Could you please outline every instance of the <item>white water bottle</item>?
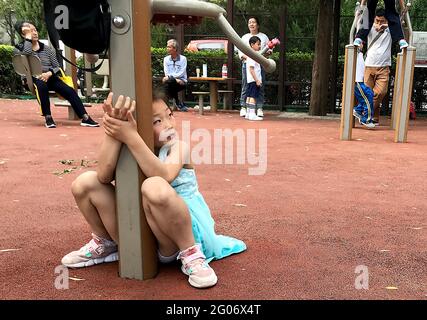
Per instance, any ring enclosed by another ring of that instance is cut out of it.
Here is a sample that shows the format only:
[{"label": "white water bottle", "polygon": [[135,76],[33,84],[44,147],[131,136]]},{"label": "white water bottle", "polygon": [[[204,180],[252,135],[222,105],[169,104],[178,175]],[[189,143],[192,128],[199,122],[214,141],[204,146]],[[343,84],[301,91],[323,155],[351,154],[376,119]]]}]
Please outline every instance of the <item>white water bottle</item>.
[{"label": "white water bottle", "polygon": [[228,72],[227,65],[225,64],[223,64],[222,69],[222,78],[227,78],[228,76]]}]

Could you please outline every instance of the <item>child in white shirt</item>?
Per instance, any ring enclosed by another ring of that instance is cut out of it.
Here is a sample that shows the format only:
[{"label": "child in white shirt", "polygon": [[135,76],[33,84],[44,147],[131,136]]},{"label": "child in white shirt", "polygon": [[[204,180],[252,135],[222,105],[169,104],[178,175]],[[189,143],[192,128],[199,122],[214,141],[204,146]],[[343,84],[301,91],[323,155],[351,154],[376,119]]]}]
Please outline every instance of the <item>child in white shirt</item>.
[{"label": "child in white shirt", "polygon": [[[247,68],[247,82],[248,86],[247,89],[247,93],[246,104],[247,110],[245,118],[249,120],[256,121],[264,120],[263,118],[256,115],[256,107],[257,99],[259,99],[260,89],[262,85],[262,81],[261,68],[260,64],[248,57],[247,58],[246,64]],[[249,40],[249,44],[254,51],[259,51],[261,47],[261,42],[260,38],[256,36],[252,36]]]}]

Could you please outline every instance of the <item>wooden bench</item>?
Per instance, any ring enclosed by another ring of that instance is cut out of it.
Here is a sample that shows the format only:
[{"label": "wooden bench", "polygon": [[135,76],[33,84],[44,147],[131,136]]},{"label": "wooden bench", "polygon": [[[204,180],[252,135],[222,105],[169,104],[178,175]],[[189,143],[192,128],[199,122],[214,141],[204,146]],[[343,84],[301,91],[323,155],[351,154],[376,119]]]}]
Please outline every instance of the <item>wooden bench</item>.
[{"label": "wooden bench", "polygon": [[[38,75],[42,74],[42,68],[40,60],[37,56],[32,56],[20,54],[13,56],[12,61],[14,68],[15,72],[26,79],[27,85],[32,94],[36,95],[35,89],[32,77]],[[68,107],[68,119],[73,120],[78,120],[79,118],[75,113],[69,102],[61,98],[53,91],[49,91],[49,96],[57,97],[60,101],[54,102],[54,105],[60,107]],[[86,107],[91,107],[91,104],[86,103],[82,104]]]},{"label": "wooden bench", "polygon": [[[54,106],[59,107],[68,107],[68,119],[71,120],[80,120],[80,119],[75,112],[71,105],[68,101],[61,98],[54,92],[52,97],[56,100],[54,100]],[[88,103],[83,103],[83,104],[85,108],[89,107],[92,107],[92,104]]]},{"label": "wooden bench", "polygon": [[[200,116],[201,114],[202,116],[205,108],[204,105],[204,97],[205,95],[209,96],[210,94],[210,92],[207,92],[196,91],[192,92],[193,95],[197,95],[199,100],[199,104],[195,106],[195,110],[197,106],[198,107]],[[209,108],[206,109],[210,109],[210,107],[211,106],[208,106]]]},{"label": "wooden bench", "polygon": [[223,101],[223,107],[226,111],[228,109],[232,109],[232,104],[231,99],[230,97],[233,92],[234,94],[234,91],[230,90],[218,90],[219,95],[220,94],[224,94]]}]

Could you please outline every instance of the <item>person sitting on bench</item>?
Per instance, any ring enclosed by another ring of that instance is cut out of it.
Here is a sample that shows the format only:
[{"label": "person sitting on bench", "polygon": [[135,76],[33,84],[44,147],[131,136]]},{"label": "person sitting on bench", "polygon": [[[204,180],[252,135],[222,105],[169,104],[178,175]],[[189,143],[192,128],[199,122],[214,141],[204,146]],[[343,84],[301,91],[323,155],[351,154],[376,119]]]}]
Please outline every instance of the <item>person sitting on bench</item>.
[{"label": "person sitting on bench", "polygon": [[82,119],[81,126],[92,127],[99,127],[99,124],[92,119],[87,113],[83,104],[74,89],[63,82],[56,74],[60,74],[60,67],[53,49],[39,41],[38,33],[36,27],[31,23],[24,21],[20,21],[15,24],[16,30],[24,40],[15,47],[14,54],[36,55],[40,59],[42,66],[42,74],[37,77],[33,77],[33,80],[36,92],[37,99],[41,107],[42,114],[45,118],[47,128],[55,128],[56,125],[52,117],[50,108],[49,91],[54,91],[70,102],[72,107],[79,118]]},{"label": "person sitting on bench", "polygon": [[187,60],[185,56],[178,54],[178,43],[175,39],[171,39],[167,41],[167,51],[169,55],[164,58],[164,73],[165,75],[162,81],[164,88],[169,99],[174,99],[174,102],[178,110],[183,111],[187,111],[188,109],[184,103],[179,101],[178,96],[178,92],[184,90],[187,84]]}]

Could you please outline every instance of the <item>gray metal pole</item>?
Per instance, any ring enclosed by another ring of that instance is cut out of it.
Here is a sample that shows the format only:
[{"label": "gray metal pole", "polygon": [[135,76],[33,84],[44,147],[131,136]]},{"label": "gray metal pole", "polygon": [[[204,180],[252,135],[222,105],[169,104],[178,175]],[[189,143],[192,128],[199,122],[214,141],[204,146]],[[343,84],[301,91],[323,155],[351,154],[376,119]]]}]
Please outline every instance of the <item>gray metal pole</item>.
[{"label": "gray metal pole", "polygon": [[397,115],[399,107],[399,97],[401,93],[400,79],[403,77],[402,72],[403,74],[403,69],[402,64],[403,60],[403,56],[402,52],[397,54],[396,65],[396,69],[393,90],[392,112],[391,117],[391,123],[390,125],[391,129],[395,130],[396,128],[397,119]]},{"label": "gray metal pole", "polygon": [[[136,117],[138,125],[138,131],[149,147],[153,148],[152,117],[152,97],[151,55],[150,48],[151,42],[150,27],[151,13],[149,0],[110,0],[113,21],[110,50],[111,86],[116,98],[121,94],[136,99],[137,105]],[[157,272],[157,263],[156,244],[153,236],[147,224],[141,203],[141,186],[143,177],[136,162],[126,146],[123,146],[116,171],[117,216],[119,236],[119,252],[120,256],[119,269],[120,276],[125,278],[142,279],[153,278]]]},{"label": "gray metal pole", "polygon": [[[227,57],[228,77],[230,78],[234,78],[234,45],[229,40],[228,44],[227,53]],[[227,19],[231,26],[234,28],[234,0],[227,0]],[[233,88],[234,82],[233,80],[228,80],[227,83],[227,90],[234,91]],[[230,95],[229,109],[233,109],[234,96],[234,92]],[[225,95],[224,98],[225,100]]]},{"label": "gray metal pole", "polygon": [[354,90],[355,84],[356,61],[357,57],[357,49],[358,48],[351,44],[346,46],[345,51],[345,59],[344,72],[343,87],[342,106],[341,115],[340,138],[342,140],[351,140],[352,135],[353,119]]},{"label": "gray metal pole", "polygon": [[402,62],[402,67],[403,69],[401,73],[402,77],[399,80],[398,86],[400,87],[400,93],[398,97],[398,102],[397,117],[395,135],[395,142],[407,142],[407,136],[409,116],[409,111],[412,94],[412,90],[414,69],[416,50],[417,49],[411,46],[404,50]]}]

